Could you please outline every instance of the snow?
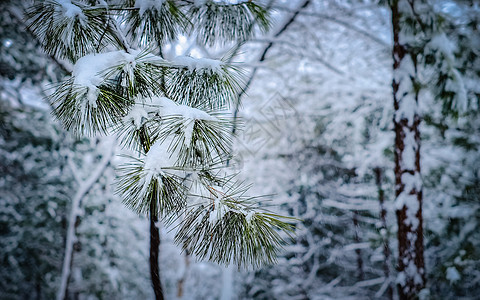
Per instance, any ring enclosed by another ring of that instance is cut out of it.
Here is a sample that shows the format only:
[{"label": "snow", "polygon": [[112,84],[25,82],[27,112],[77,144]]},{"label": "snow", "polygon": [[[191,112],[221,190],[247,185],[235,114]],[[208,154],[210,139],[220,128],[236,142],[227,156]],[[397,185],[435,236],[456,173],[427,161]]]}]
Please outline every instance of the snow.
[{"label": "snow", "polygon": [[158,183],[161,187],[162,183],[162,178],[165,174],[165,169],[171,168],[175,166],[178,159],[178,153],[171,151],[170,147],[172,140],[171,136],[164,140],[158,140],[154,143],[146,154],[143,166],[144,175],[143,180],[143,185],[141,191],[141,195],[146,195],[151,184],[153,180],[157,180]]},{"label": "snow", "polygon": [[187,146],[191,144],[192,138],[195,122],[195,120],[216,121],[218,120],[204,111],[185,105],[181,105],[176,103],[170,99],[163,97],[153,97],[151,100],[152,106],[149,107],[150,111],[157,113],[161,116],[165,117],[174,116],[182,116],[185,120],[185,128],[184,126],[185,141],[184,142]]},{"label": "snow", "polygon": [[190,145],[192,140],[193,133],[195,122],[195,120],[188,120],[185,126],[184,132],[185,136],[185,143],[186,145]]},{"label": "snow", "polygon": [[402,119],[408,120],[408,125],[412,126],[414,121],[414,117],[418,112],[418,105],[414,95],[413,84],[409,76],[413,76],[415,74],[415,70],[413,62],[410,56],[406,55],[402,60],[399,67],[394,73],[394,79],[398,86],[397,94],[397,98],[399,105],[399,109],[395,113],[395,119],[398,123]]},{"label": "snow", "polygon": [[156,115],[162,117],[180,117],[184,118],[184,128],[185,140],[184,142],[187,146],[191,144],[195,124],[195,120],[214,121],[218,121],[218,119],[204,111],[185,105],[178,104],[169,98],[156,96],[151,98],[138,98],[135,104],[123,119],[125,123],[133,123],[136,129],[138,129],[151,117],[148,115]]},{"label": "snow", "polygon": [[215,73],[221,73],[224,64],[222,61],[205,58],[195,58],[188,56],[176,56],[172,62],[174,66],[187,68],[190,72],[197,71],[201,71]]},{"label": "snow", "polygon": [[80,58],[76,63],[73,70],[74,85],[85,87],[88,89],[87,96],[88,104],[93,107],[96,107],[96,102],[99,92],[97,87],[103,82],[102,72],[112,67],[120,64],[131,59],[131,55],[123,51],[114,51],[110,52],[97,54],[90,54]]},{"label": "snow", "polygon": [[129,124],[131,121],[136,129],[140,129],[145,122],[149,119],[147,110],[145,108],[142,104],[136,103],[130,110],[126,116],[124,118],[124,122]]},{"label": "snow", "polygon": [[251,223],[252,217],[253,219],[255,212],[253,211],[252,211],[248,212],[248,213],[245,218],[247,219],[245,220],[249,223]]},{"label": "snow", "polygon": [[[158,178],[158,175],[163,175],[164,173],[163,169],[168,168],[174,166],[177,159],[176,155],[169,150],[170,141],[168,139],[164,141],[158,141],[154,143],[146,155],[144,165],[144,169],[150,179],[154,178]],[[145,180],[149,183],[151,180]]]},{"label": "snow", "polygon": [[158,11],[160,11],[163,4],[164,4],[165,0],[136,0],[135,3],[134,7],[139,9],[139,14],[143,16],[146,11],[149,10],[154,9]]},{"label": "snow", "polygon": [[415,139],[415,132],[411,131],[407,128],[405,128],[404,131],[405,136],[404,141],[404,149],[402,153],[400,161],[402,170],[415,170],[416,166],[415,167],[416,157],[416,149],[417,147]]},{"label": "snow", "polygon": [[65,297],[69,275],[71,271],[71,261],[73,254],[73,246],[77,238],[75,231],[75,226],[77,218],[81,213],[83,211],[81,207],[83,198],[85,197],[92,187],[99,179],[102,176],[110,162],[114,154],[115,145],[110,141],[106,140],[110,147],[109,151],[103,156],[101,161],[86,180],[78,183],[81,184],[72,200],[72,204],[68,224],[64,259],[62,267],[62,274],[60,286],[57,296],[57,300],[63,300]]},{"label": "snow", "polygon": [[406,173],[402,174],[401,181],[404,185],[404,190],[406,191],[410,191],[414,190],[418,191],[422,189],[422,180],[420,175],[417,171],[415,174]]},{"label": "snow", "polygon": [[468,104],[467,94],[464,83],[462,75],[454,68],[452,68],[451,73],[451,77],[447,80],[445,88],[447,91],[451,91],[455,93],[456,101],[452,105],[457,109],[461,112],[466,112]]},{"label": "snow", "polygon": [[420,207],[416,194],[410,194],[406,191],[404,191],[395,199],[395,208],[400,211],[404,206],[406,209],[406,214],[405,225],[411,225],[413,230],[417,229],[419,222],[418,218],[416,216]]},{"label": "snow", "polygon": [[185,105],[177,104],[172,100],[168,98],[164,97],[152,97],[151,100],[152,106],[150,106],[151,112],[158,112],[162,116],[181,116],[187,119],[191,119],[213,121],[218,120],[204,111]]},{"label": "snow", "polygon": [[194,0],[194,4],[196,7],[200,7],[204,5],[206,2],[206,0]]},{"label": "snow", "polygon": [[72,4],[70,0],[57,0],[57,1],[62,7],[63,13],[67,18],[74,19],[78,17],[78,18],[82,25],[86,22],[86,17],[83,13],[81,8],[79,6]]},{"label": "snow", "polygon": [[224,215],[229,211],[228,207],[224,205],[219,197],[211,196],[214,197],[213,201],[214,209],[210,212],[209,217],[209,221],[212,225],[219,221],[223,219]]},{"label": "snow", "polygon": [[432,38],[430,42],[430,43],[426,46],[441,52],[449,62],[453,62],[454,60],[454,54],[457,49],[456,45],[450,40],[448,39],[444,32],[437,34]]},{"label": "snow", "polygon": [[460,274],[456,268],[452,266],[453,267],[448,267],[446,271],[446,278],[451,284],[456,282],[461,279],[461,278]]}]

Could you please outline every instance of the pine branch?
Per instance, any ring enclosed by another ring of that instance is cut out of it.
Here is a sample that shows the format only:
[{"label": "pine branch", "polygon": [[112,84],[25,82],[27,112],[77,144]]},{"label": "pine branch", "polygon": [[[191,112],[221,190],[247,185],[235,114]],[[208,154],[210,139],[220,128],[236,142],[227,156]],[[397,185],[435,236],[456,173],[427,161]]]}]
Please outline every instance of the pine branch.
[{"label": "pine branch", "polygon": [[[189,26],[191,26],[190,22],[181,9],[177,5],[175,1],[167,0],[158,7],[152,3],[151,6],[143,7],[136,9],[121,8],[124,12],[128,28],[128,35],[130,36],[141,45],[148,45],[155,42],[157,46],[162,46],[165,42],[173,40],[181,33],[185,32]],[[136,5],[135,0],[128,0],[125,5],[132,7]]]},{"label": "pine branch", "polygon": [[[109,25],[114,22],[108,21],[110,17],[106,8],[100,7],[93,8],[81,2],[59,2],[51,0],[47,0],[43,2],[38,2],[31,7],[26,13],[29,23],[28,27],[37,37],[41,42],[46,52],[51,55],[62,58],[66,58],[74,62],[80,57],[84,56],[90,53],[95,53],[97,48],[103,48],[109,44],[117,45],[117,41],[112,33],[114,29]],[[99,41],[102,40],[103,45],[100,47]]]},{"label": "pine branch", "polygon": [[253,35],[255,26],[264,32],[268,30],[270,25],[270,18],[266,10],[252,1],[244,2],[240,2],[236,4],[223,4],[208,0],[205,4],[199,6],[191,5],[187,13],[193,23],[192,31],[196,32],[198,41],[201,44],[213,46],[220,42],[224,44],[231,41],[240,42],[245,41]]}]

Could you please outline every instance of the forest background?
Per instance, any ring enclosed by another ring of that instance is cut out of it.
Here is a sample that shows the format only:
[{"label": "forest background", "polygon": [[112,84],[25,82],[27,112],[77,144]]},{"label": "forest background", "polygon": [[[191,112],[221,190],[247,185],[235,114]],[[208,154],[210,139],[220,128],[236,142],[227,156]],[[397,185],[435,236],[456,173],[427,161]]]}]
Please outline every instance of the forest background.
[{"label": "forest background", "polygon": [[[254,194],[271,195],[270,210],[297,218],[293,240],[287,239],[275,265],[245,270],[199,261],[176,246],[168,229],[160,227],[160,272],[167,299],[350,299],[395,298],[402,279],[399,263],[395,162],[395,110],[392,86],[394,77],[392,12],[388,1],[318,0],[314,1],[265,1],[260,3],[271,10],[272,28],[240,43],[210,48],[202,46],[195,37],[184,36],[165,48],[165,56],[190,55],[194,57],[219,58],[237,48],[235,59],[245,71],[241,105],[231,107],[231,112],[242,121],[235,135],[231,168],[243,179],[254,183],[251,189]],[[60,286],[69,217],[74,199],[81,200],[81,209],[74,223],[75,237],[67,297],[73,299],[153,299],[148,266],[148,220],[127,209],[115,191],[115,168],[123,163],[117,141],[100,136],[79,138],[64,130],[52,116],[45,98],[51,93],[51,86],[70,72],[72,65],[42,51],[38,40],[26,26],[24,11],[30,4],[26,1],[2,1],[0,24],[0,261],[0,299],[53,299]],[[427,1],[428,11],[421,11],[420,18],[435,18],[436,25],[422,37],[416,53],[422,57],[415,72],[421,86],[418,100],[421,175],[423,183],[423,229],[426,287],[419,289],[419,297],[426,299],[474,298],[480,291],[480,238],[477,229],[480,221],[479,98],[480,5],[475,1]]]}]

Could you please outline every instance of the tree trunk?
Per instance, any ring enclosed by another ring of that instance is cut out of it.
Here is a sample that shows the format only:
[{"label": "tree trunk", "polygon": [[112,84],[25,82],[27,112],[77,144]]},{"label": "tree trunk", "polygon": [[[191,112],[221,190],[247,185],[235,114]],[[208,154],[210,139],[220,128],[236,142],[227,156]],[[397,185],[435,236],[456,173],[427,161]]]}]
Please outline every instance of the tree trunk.
[{"label": "tree trunk", "polygon": [[[363,264],[363,260],[362,256],[361,249],[357,248],[355,250],[357,257],[357,277],[359,281],[362,281],[364,278]],[[354,239],[355,243],[359,244],[361,241],[359,234],[358,215],[358,211],[354,211],[353,214],[353,218],[352,216],[354,227]]]},{"label": "tree trunk", "polygon": [[[386,220],[386,216],[387,212],[384,203],[384,191],[382,187],[382,168],[375,168],[374,170],[376,179],[376,183],[378,192],[378,196],[380,208],[380,214],[381,226],[380,231],[383,241],[383,248],[384,258],[383,267],[386,280],[390,281],[390,253],[391,253],[389,244],[388,229]],[[387,289],[387,295],[388,299],[393,300],[393,292],[392,283],[389,281]]]},{"label": "tree trunk", "polygon": [[187,249],[185,252],[184,260],[185,268],[184,266],[184,271],[181,278],[178,280],[177,287],[177,297],[178,299],[182,299],[184,295],[184,293],[185,287],[184,289],[186,278],[187,280],[189,266],[190,264],[189,253]]},{"label": "tree trunk", "polygon": [[156,215],[155,205],[152,199],[150,206],[150,266],[151,280],[156,300],[163,300],[164,298],[163,291],[160,278],[159,267],[159,253],[160,239],[159,230],[156,224],[158,222],[158,218]]},{"label": "tree trunk", "polygon": [[[68,222],[64,259],[63,262],[60,287],[57,293],[57,300],[63,300],[67,298],[68,283],[70,278],[71,268],[73,260],[74,246],[76,238],[76,229],[78,225],[77,219],[80,217],[81,206],[83,198],[85,197],[93,186],[99,179],[109,164],[114,153],[115,148],[115,144],[112,144],[109,153],[103,157],[97,168],[93,172],[89,178],[83,181],[77,179],[80,186],[79,187],[72,201],[72,205]],[[72,172],[75,173],[77,172],[74,165],[72,163]]]},{"label": "tree trunk", "polygon": [[412,14],[415,0],[392,0],[391,5],[394,45],[393,50],[393,80],[392,84],[394,104],[395,158],[395,204],[398,227],[398,275],[397,279],[398,289],[400,299],[413,299],[425,285],[425,276],[423,250],[422,209],[422,183],[420,175],[420,134],[419,130],[420,118],[418,111],[418,97],[419,85],[417,81],[416,58],[410,51],[404,38],[409,39],[405,34],[401,35],[400,19],[403,14]]},{"label": "tree trunk", "polygon": [[[163,300],[164,298],[163,291],[161,283],[159,267],[159,255],[160,237],[159,230],[156,224],[158,222],[157,207],[157,200],[153,195],[150,199],[150,205],[149,209],[150,219],[150,258],[149,256],[150,269],[151,281],[155,296],[155,300]],[[148,133],[145,127],[143,125],[140,132],[140,141],[144,150],[146,155],[150,149],[150,141]]]}]

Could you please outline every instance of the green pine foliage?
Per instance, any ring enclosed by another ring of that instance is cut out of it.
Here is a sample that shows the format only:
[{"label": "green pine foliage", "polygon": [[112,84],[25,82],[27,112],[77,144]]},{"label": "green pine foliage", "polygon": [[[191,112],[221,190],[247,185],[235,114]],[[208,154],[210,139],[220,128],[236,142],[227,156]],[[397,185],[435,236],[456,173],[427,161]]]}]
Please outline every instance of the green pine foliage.
[{"label": "green pine foliage", "polygon": [[59,84],[49,98],[55,116],[65,128],[77,135],[116,134],[123,145],[136,153],[118,170],[118,193],[122,195],[125,204],[139,214],[152,214],[168,220],[167,225],[181,219],[175,241],[183,248],[203,259],[226,264],[233,262],[239,266],[257,266],[274,262],[278,248],[283,242],[278,230],[288,232],[292,230],[289,224],[281,221],[282,217],[261,209],[257,197],[247,196],[248,188],[231,177],[226,181],[223,169],[231,148],[231,122],[225,113],[241,89],[242,72],[239,67],[221,60],[201,59],[190,57],[166,58],[162,56],[162,46],[177,40],[180,35],[193,35],[205,46],[242,42],[257,30],[265,31],[269,28],[268,12],[253,0],[234,4],[215,1],[103,1],[99,4],[83,1],[49,0],[36,2],[27,13],[29,27],[39,39],[48,54],[74,62],[74,69],[70,77]]},{"label": "green pine foliage", "polygon": [[52,124],[48,122],[48,113],[27,107],[21,108],[13,108],[4,99],[0,99],[0,265],[0,298],[5,299],[28,298],[32,296],[54,298],[57,275],[61,269],[62,243],[56,243],[63,239],[65,233],[62,225],[67,214],[68,194],[72,192],[71,175],[65,168],[66,164],[65,154],[67,150],[62,139]]}]

